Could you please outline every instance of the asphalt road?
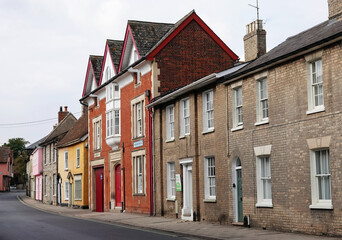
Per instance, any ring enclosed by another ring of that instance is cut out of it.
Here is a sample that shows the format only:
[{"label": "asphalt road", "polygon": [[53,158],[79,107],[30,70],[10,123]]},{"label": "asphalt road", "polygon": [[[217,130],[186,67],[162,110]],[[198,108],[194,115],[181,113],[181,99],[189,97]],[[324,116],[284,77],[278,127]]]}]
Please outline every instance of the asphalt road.
[{"label": "asphalt road", "polygon": [[84,220],[67,217],[44,212],[34,209],[24,205],[17,199],[17,195],[24,193],[22,192],[14,192],[8,193],[0,193],[0,240],[70,240],[68,239],[77,240],[118,239],[137,239],[141,240],[146,239],[150,240],[159,239],[171,240],[178,239],[190,239],[166,233],[138,229]]}]

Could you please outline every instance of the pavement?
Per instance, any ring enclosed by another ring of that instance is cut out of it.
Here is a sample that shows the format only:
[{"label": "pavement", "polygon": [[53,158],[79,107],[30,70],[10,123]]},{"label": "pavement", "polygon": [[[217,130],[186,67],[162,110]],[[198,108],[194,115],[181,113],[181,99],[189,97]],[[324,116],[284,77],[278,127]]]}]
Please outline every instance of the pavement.
[{"label": "pavement", "polygon": [[43,211],[68,217],[98,222],[148,231],[164,232],[174,234],[178,236],[184,237],[206,239],[225,239],[236,240],[241,239],[260,240],[258,239],[267,240],[275,239],[280,240],[288,239],[295,240],[310,240],[314,239],[335,240],[342,238],[337,238],[322,236],[316,236],[294,233],[279,232],[238,226],[216,224],[216,223],[184,221],[180,219],[152,216],[140,214],[115,212],[112,211],[99,213],[97,212],[93,212],[87,209],[76,209],[65,207],[43,204],[42,202],[34,200],[22,193],[18,193],[18,199],[25,205]]}]

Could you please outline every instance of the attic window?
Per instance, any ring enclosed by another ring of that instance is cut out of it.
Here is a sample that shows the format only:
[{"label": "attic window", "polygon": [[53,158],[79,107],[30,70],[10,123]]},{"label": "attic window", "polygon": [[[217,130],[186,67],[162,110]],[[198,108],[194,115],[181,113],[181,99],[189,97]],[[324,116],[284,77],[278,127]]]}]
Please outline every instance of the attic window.
[{"label": "attic window", "polygon": [[105,75],[106,79],[107,82],[112,76],[111,75],[111,71],[109,67],[107,66]]},{"label": "attic window", "polygon": [[134,59],[133,59],[135,63],[138,59],[138,54],[136,50],[134,50],[134,57],[133,55]]}]

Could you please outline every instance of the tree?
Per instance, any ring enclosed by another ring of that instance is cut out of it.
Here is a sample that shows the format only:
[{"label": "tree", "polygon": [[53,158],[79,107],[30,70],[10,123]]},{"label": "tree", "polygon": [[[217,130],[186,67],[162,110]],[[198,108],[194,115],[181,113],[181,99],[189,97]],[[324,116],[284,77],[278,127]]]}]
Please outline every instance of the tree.
[{"label": "tree", "polygon": [[25,146],[25,145],[29,143],[28,141],[27,141],[23,138],[13,138],[8,140],[8,143],[4,143],[2,147],[10,147],[11,150],[13,150],[13,160],[14,158],[13,167],[14,179],[12,179],[11,184],[25,183],[26,165],[26,164],[25,160],[27,156],[25,150],[24,152]]}]

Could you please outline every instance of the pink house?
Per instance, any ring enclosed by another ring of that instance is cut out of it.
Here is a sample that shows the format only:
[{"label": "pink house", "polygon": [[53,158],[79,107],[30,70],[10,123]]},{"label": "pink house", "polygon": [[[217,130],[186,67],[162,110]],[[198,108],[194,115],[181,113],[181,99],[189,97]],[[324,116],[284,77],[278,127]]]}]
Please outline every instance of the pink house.
[{"label": "pink house", "polygon": [[8,147],[0,147],[0,191],[9,191],[10,189],[10,181],[12,177],[13,154],[13,151]]},{"label": "pink house", "polygon": [[37,147],[32,154],[33,159],[32,164],[32,174],[34,177],[35,185],[34,183],[35,188],[34,189],[35,195],[35,199],[38,200],[42,200],[42,177],[43,167],[42,163],[43,155],[42,147]]}]

